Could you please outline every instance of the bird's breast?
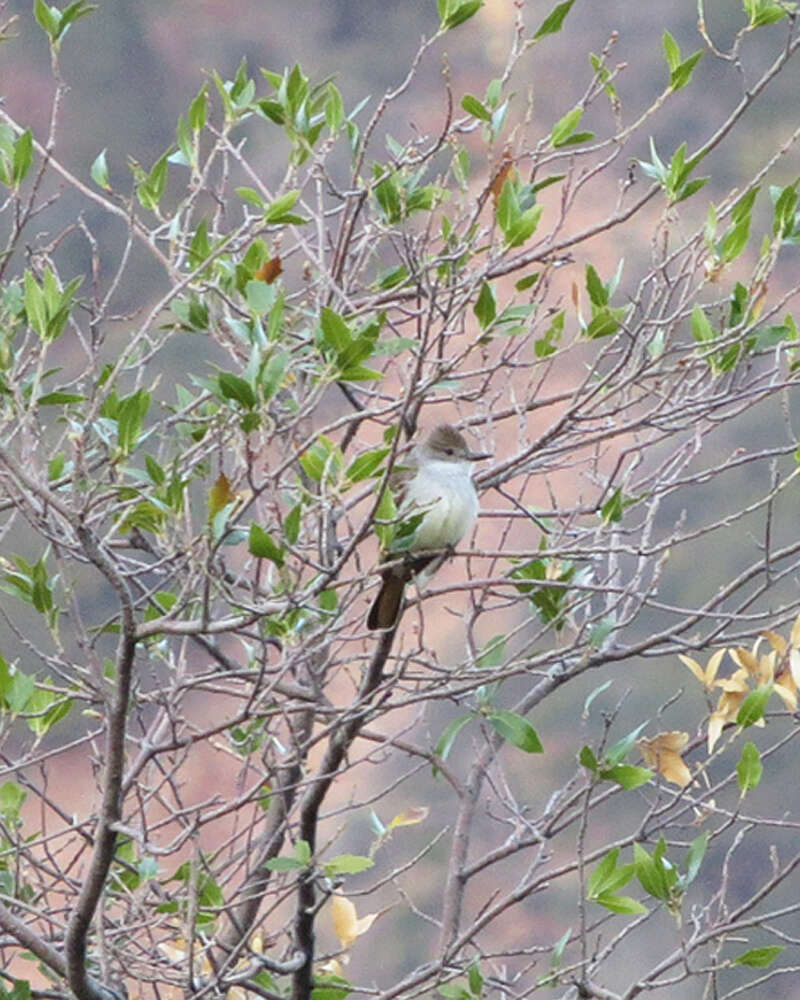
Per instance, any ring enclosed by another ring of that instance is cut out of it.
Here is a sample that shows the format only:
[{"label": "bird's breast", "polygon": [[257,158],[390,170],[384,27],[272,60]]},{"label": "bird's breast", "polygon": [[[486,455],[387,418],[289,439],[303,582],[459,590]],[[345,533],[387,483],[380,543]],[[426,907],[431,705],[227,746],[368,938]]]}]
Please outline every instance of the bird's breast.
[{"label": "bird's breast", "polygon": [[448,462],[432,463],[429,471],[418,473],[407,487],[406,504],[426,509],[425,517],[417,530],[413,549],[431,549],[455,546],[473,526],[478,512],[478,498],[472,481],[468,473]]}]

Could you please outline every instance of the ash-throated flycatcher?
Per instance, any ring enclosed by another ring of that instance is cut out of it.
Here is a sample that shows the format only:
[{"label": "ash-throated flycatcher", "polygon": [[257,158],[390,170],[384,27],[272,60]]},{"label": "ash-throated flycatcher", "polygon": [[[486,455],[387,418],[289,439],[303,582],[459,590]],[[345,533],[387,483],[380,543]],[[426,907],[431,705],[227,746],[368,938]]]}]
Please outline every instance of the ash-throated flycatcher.
[{"label": "ash-throated flycatcher", "polygon": [[492,456],[486,453],[472,452],[462,434],[451,425],[443,424],[434,429],[426,439],[416,448],[408,465],[390,478],[390,485],[397,496],[401,520],[417,513],[424,514],[407,552],[385,553],[384,560],[394,563],[383,571],[381,587],[369,611],[367,627],[372,630],[394,628],[400,613],[406,584],[414,578],[421,587],[435,573],[462,538],[472,529],[478,514],[478,497],[472,479],[472,463]]}]

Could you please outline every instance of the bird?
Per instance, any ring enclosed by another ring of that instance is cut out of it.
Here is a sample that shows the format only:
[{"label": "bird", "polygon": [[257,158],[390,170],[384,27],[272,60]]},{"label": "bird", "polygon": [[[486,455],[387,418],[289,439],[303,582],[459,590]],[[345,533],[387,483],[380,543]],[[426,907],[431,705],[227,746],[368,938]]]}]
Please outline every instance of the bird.
[{"label": "bird", "polygon": [[390,486],[397,496],[399,521],[407,520],[417,514],[422,516],[409,546],[403,552],[388,550],[382,560],[392,563],[383,569],[381,587],[370,608],[367,620],[368,630],[394,629],[400,616],[406,584],[414,579],[420,587],[437,571],[460,541],[474,526],[479,510],[478,496],[472,478],[473,463],[491,457],[490,453],[471,451],[462,433],[451,424],[440,424],[415,448],[409,464],[390,476]]}]

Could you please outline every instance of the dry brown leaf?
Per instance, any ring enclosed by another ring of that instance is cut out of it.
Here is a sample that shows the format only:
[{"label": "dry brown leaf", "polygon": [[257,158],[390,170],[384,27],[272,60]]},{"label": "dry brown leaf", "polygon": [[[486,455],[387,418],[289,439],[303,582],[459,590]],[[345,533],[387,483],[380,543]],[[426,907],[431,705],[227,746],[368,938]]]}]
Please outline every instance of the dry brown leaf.
[{"label": "dry brown leaf", "polygon": [[670,731],[659,734],[651,739],[640,739],[637,744],[648,766],[653,767],[667,780],[685,788],[692,780],[691,772],[681,757],[681,753],[685,748],[689,739],[689,734],[681,731]]},{"label": "dry brown leaf", "polygon": [[208,506],[209,504],[209,514],[212,519],[225,507],[229,504],[237,500],[237,494],[233,491],[229,481],[226,475],[222,472],[216,481],[209,491]]},{"label": "dry brown leaf", "polygon": [[507,179],[511,178],[513,181],[512,171],[514,171],[513,156],[509,150],[505,150],[502,157],[499,167],[490,185],[489,189],[492,196],[495,209],[497,208],[497,204],[504,185]]},{"label": "dry brown leaf", "polygon": [[282,264],[280,256],[276,255],[263,262],[255,272],[252,278],[263,281],[267,284],[272,284],[282,272]]}]

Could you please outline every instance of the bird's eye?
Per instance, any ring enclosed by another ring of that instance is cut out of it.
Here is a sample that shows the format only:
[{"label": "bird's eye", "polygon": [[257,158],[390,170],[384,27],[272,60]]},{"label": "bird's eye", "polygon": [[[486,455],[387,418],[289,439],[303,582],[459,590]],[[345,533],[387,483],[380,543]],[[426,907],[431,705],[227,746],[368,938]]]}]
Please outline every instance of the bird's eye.
[{"label": "bird's eye", "polygon": [[452,448],[446,448],[445,450],[447,455],[453,455],[454,453],[454,449]]}]

